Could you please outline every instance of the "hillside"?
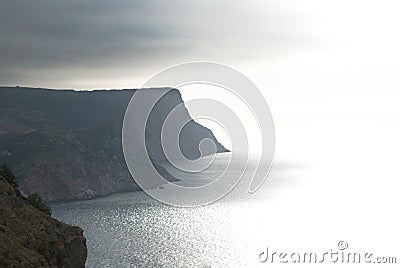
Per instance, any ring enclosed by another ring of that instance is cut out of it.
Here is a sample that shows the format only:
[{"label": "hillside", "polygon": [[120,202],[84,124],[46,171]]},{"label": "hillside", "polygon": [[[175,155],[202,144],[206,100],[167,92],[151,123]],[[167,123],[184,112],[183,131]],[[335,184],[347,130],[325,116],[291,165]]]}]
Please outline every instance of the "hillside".
[{"label": "hillside", "polygon": [[[121,141],[121,132],[124,113],[129,102],[136,90],[113,90],[83,91],[12,87],[2,87],[0,91],[0,163],[7,163],[23,181],[19,181],[23,194],[38,193],[49,201],[84,199],[120,192],[138,190],[127,169],[123,155]],[[160,100],[150,118],[149,149],[154,166],[166,177],[170,180],[175,180],[160,164],[164,157],[159,141],[160,133],[160,119],[165,118],[166,114],[178,104],[183,102],[179,90],[171,90]],[[211,131],[192,120],[187,125],[181,135],[181,141],[182,150],[187,158],[195,158],[200,155],[198,145],[201,139],[206,138],[216,140]],[[227,151],[224,147],[217,143],[219,152]],[[145,90],[167,90],[165,89],[141,89]],[[191,116],[186,112],[185,117]]]},{"label": "hillside", "polygon": [[56,220],[47,214],[38,210],[28,203],[26,198],[24,198],[18,194],[18,190],[9,184],[4,177],[0,174],[0,267],[19,267],[23,268],[28,267],[84,267],[87,255],[86,240],[83,236],[83,230],[78,227],[67,225]]}]

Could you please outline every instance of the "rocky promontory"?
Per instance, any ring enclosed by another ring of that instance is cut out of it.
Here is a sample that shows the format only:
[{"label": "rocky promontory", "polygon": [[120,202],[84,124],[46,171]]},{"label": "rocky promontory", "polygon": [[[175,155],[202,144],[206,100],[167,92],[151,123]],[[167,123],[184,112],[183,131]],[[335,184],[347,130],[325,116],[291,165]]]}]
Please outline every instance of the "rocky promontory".
[{"label": "rocky promontory", "polygon": [[[91,198],[121,192],[140,190],[131,177],[126,165],[122,149],[122,126],[125,111],[131,98],[137,89],[80,91],[70,90],[56,90],[37,88],[11,87],[0,87],[0,164],[7,163],[19,178],[24,178],[19,182],[22,193],[26,194],[39,193],[46,201],[59,201]],[[183,102],[180,92],[176,89],[162,88],[153,89],[138,89],[150,92],[156,90],[166,91],[165,95],[156,105],[154,111],[150,116],[146,133],[146,143],[154,166],[167,180],[175,180],[161,164],[165,159],[160,142],[162,121],[172,109]],[[182,131],[180,138],[180,147],[187,158],[200,157],[199,142],[206,138],[215,141],[218,153],[227,151],[216,139],[211,131],[191,119],[187,110],[183,110],[177,117],[190,120]]]}]

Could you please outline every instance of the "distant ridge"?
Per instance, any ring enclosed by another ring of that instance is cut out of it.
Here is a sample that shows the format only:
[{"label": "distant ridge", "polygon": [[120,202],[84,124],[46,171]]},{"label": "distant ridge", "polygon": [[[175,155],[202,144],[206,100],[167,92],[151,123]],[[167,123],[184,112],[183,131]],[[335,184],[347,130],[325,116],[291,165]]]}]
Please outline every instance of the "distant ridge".
[{"label": "distant ridge", "polygon": [[[0,163],[7,163],[24,180],[20,182],[22,191],[27,194],[36,192],[49,201],[84,199],[107,195],[119,192],[139,190],[128,172],[122,152],[121,137],[122,122],[125,110],[132,96],[139,89],[111,90],[94,90],[88,91],[67,89],[57,90],[41,88],[13,87],[0,87]],[[161,99],[155,112],[150,121],[150,125],[154,125],[154,131],[150,131],[148,139],[153,140],[149,144],[153,163],[160,173],[170,180],[176,180],[159,163],[165,158],[157,141],[159,137],[158,118],[164,118],[165,114],[183,101],[178,89],[162,88],[153,88],[148,90],[168,90],[167,94]],[[227,151],[216,139],[211,131],[192,120],[181,135],[183,153],[190,158],[197,158],[200,154],[198,147],[199,141],[205,138],[210,138],[216,142],[218,153]]]}]

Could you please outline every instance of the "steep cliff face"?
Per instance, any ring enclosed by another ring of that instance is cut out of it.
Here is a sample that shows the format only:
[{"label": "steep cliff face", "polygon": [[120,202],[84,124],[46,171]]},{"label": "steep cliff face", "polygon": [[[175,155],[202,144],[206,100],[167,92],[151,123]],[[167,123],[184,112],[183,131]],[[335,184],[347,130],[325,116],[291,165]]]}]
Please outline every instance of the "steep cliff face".
[{"label": "steep cliff face", "polygon": [[[38,193],[48,201],[82,199],[90,198],[125,191],[139,190],[128,172],[123,155],[121,141],[121,133],[124,113],[129,102],[136,90],[80,91],[25,88],[0,88],[0,163],[7,163],[23,181],[20,182],[21,189],[25,194]],[[157,104],[149,119],[150,128],[146,130],[146,138],[153,163],[159,172],[170,180],[175,180],[159,163],[165,159],[160,142],[160,128],[164,117],[177,105],[183,102],[179,90],[170,90]],[[185,156],[196,159],[200,154],[198,147],[199,141],[205,138],[215,140],[219,153],[227,150],[217,142],[211,131],[191,120],[182,132],[180,143]],[[185,110],[179,117],[191,119],[189,113]],[[165,89],[140,89],[144,90],[167,90]]]},{"label": "steep cliff face", "polygon": [[[161,130],[166,119],[173,109],[178,108],[179,112],[175,112],[173,119],[176,126],[183,127],[179,136],[179,147],[186,158],[195,159],[201,156],[199,148],[200,141],[205,138],[209,138],[215,141],[217,152],[228,152],[216,139],[213,134],[209,129],[202,126],[193,120],[185,107],[177,107],[184,102],[183,101],[180,92],[176,89],[164,88],[166,89],[157,89],[165,94],[154,106],[149,116],[149,117],[146,129],[146,144],[151,158],[158,161],[164,161],[166,157],[163,151],[161,140]],[[174,141],[175,135],[168,137],[168,131],[164,129],[166,140]],[[211,150],[202,153],[209,154],[213,152]]]},{"label": "steep cliff face", "polygon": [[21,197],[16,194],[15,190],[5,179],[0,176],[0,267],[19,267],[23,268],[28,267],[84,267],[87,255],[86,240],[83,235],[83,230],[78,227],[72,226],[62,223],[33,207]]}]

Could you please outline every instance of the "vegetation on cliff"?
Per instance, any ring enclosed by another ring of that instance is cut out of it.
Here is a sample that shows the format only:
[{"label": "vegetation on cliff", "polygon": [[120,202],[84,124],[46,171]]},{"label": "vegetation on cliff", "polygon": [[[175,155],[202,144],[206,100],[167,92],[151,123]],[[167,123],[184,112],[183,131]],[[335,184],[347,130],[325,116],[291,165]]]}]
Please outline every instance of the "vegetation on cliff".
[{"label": "vegetation on cliff", "polygon": [[26,198],[21,195],[18,189],[18,185],[15,181],[15,177],[6,165],[0,169],[0,267],[19,267],[23,268],[28,267],[84,267],[87,255],[86,240],[83,235],[83,230],[78,227],[68,225],[60,222],[50,216],[49,206],[37,195]]}]

